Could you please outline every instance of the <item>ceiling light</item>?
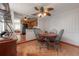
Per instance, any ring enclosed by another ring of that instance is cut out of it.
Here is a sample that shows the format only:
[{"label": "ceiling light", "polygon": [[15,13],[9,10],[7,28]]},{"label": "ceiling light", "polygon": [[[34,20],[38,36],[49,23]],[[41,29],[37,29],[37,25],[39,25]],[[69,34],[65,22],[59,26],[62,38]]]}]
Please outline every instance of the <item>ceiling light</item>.
[{"label": "ceiling light", "polygon": [[45,16],[48,14],[44,13],[42,14]]}]

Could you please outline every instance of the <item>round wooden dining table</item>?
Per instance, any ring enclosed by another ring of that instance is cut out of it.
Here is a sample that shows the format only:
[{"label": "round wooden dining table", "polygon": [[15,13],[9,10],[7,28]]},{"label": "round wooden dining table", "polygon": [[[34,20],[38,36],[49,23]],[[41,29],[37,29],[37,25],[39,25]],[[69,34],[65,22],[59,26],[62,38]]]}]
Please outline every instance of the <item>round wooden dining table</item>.
[{"label": "round wooden dining table", "polygon": [[55,33],[40,33],[40,37],[41,37],[51,40],[49,41],[54,41],[57,36],[57,34]]}]

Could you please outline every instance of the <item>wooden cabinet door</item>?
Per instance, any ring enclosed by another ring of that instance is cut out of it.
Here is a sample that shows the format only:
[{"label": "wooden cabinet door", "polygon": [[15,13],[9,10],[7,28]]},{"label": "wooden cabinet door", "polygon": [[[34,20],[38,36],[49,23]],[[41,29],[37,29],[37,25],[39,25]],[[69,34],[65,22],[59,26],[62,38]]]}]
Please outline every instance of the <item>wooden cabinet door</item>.
[{"label": "wooden cabinet door", "polygon": [[7,40],[9,41],[4,41],[0,42],[0,56],[16,56],[17,54],[16,44],[16,40]]}]

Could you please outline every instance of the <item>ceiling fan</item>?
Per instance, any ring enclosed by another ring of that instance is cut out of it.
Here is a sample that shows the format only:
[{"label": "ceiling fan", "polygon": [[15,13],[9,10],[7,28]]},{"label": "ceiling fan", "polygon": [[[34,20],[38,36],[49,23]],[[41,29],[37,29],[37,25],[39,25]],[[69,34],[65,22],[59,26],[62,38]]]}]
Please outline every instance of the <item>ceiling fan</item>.
[{"label": "ceiling fan", "polygon": [[32,15],[36,15],[40,17],[47,16],[51,16],[50,10],[51,11],[55,9],[51,7],[48,7],[48,8],[41,6],[37,7],[34,7],[37,12]]}]

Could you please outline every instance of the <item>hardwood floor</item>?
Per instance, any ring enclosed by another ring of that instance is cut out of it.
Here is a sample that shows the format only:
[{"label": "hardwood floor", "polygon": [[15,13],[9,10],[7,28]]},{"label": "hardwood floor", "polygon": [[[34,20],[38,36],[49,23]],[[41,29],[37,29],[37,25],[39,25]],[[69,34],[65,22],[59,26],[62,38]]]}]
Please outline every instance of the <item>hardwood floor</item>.
[{"label": "hardwood floor", "polygon": [[35,40],[33,41],[32,41],[20,44],[17,45],[17,55],[20,56],[58,56],[56,55],[61,56],[79,56],[79,48],[77,47],[76,47],[69,45],[61,43],[62,45],[61,51],[60,49],[58,52],[54,49],[49,49],[49,50],[45,47],[44,47],[41,49],[39,49],[39,43]]}]

